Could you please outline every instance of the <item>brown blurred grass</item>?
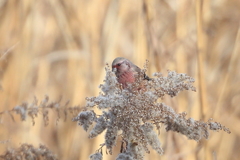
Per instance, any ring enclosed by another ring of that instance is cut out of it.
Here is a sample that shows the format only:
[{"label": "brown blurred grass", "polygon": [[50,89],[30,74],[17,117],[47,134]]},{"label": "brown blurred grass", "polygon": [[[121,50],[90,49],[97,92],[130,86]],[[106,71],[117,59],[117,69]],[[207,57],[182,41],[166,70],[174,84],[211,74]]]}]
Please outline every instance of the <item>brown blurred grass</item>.
[{"label": "brown blurred grass", "polygon": [[[226,126],[233,132],[229,135],[223,132],[216,133],[212,132],[209,140],[199,142],[191,141],[176,133],[165,133],[163,128],[160,137],[166,154],[160,157],[154,152],[148,155],[148,159],[187,159],[215,160],[238,159],[240,155],[239,151],[240,147],[240,89],[239,85],[240,73],[240,25],[240,1],[234,0],[208,1],[200,1],[146,0],[142,1],[132,0],[111,1],[107,0],[74,0],[70,1],[58,0],[37,0],[33,1],[25,0],[1,0],[0,5],[0,54],[0,71],[2,89],[0,93],[0,112],[11,109],[25,101],[30,103],[35,95],[40,100],[44,98],[45,94],[49,95],[51,101],[56,101],[62,95],[62,103],[70,99],[70,106],[85,104],[85,97],[98,95],[99,90],[98,86],[103,80],[105,63],[110,63],[115,57],[120,56],[128,58],[142,67],[146,59],[150,60],[148,74],[158,71],[166,74],[167,69],[174,70],[188,74],[196,79],[197,93],[186,92],[180,93],[178,97],[173,99],[167,98],[163,100],[179,112],[187,111],[190,118],[207,120],[212,117]],[[57,114],[50,110],[50,126],[44,127],[41,115],[36,120],[36,125],[32,127],[30,118],[24,123],[15,115],[16,122],[12,121],[8,114],[2,114],[0,128],[0,141],[9,140],[11,142],[0,144],[0,153],[4,152],[8,147],[18,147],[23,143],[29,143],[36,146],[40,143],[46,145],[62,159],[85,159],[98,148],[99,143],[103,143],[103,136],[92,140],[87,139],[87,134],[69,118],[67,122],[61,121],[56,125]],[[110,155],[103,159],[113,159]]]}]

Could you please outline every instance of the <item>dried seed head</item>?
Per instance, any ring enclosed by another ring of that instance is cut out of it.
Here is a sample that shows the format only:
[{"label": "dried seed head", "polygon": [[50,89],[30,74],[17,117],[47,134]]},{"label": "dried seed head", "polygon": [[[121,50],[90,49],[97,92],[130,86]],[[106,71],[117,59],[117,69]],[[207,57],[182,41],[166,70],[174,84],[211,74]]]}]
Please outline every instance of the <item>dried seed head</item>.
[{"label": "dried seed head", "polygon": [[[148,147],[150,146],[160,154],[164,154],[156,132],[154,130],[155,126],[159,133],[160,125],[161,124],[165,125],[167,131],[174,131],[184,135],[191,139],[198,141],[203,138],[209,138],[209,130],[223,130],[227,132],[229,131],[227,128],[215,122],[210,121],[206,123],[201,121],[197,121],[191,118],[186,119],[186,114],[185,112],[178,114],[169,106],[158,102],[158,99],[162,99],[166,95],[173,97],[177,95],[180,91],[187,90],[195,91],[195,87],[192,86],[194,79],[184,74],[179,74],[173,71],[168,71],[168,76],[164,77],[161,73],[155,73],[153,78],[149,81],[145,80],[142,84],[143,78],[136,79],[135,83],[128,84],[127,88],[123,88],[118,82],[114,73],[107,67],[106,70],[106,76],[104,84],[100,85],[101,92],[98,97],[87,98],[87,107],[89,108],[96,107],[102,111],[102,114],[97,117],[94,111],[83,111],[75,118],[86,131],[95,121],[95,125],[90,133],[89,137],[92,138],[106,130],[105,139],[105,145],[111,155],[112,149],[116,144],[118,133],[121,133],[121,137],[127,143],[126,148],[124,153],[119,154],[117,159],[144,159],[144,152],[149,153]],[[141,73],[144,74],[147,70],[142,70]]]}]

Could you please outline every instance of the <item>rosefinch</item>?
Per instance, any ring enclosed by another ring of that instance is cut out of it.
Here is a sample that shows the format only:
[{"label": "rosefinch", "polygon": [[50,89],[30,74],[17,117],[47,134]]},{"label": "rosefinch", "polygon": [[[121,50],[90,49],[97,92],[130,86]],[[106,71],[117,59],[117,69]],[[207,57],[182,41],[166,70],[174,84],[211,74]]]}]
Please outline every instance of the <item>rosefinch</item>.
[{"label": "rosefinch", "polygon": [[[121,83],[124,89],[127,87],[127,83],[131,83],[135,82],[136,78],[139,78],[145,80],[152,80],[144,73],[145,74],[141,74],[141,69],[130,61],[130,60],[120,57],[119,57],[115,59],[114,60],[112,63],[112,71],[116,74],[118,82]],[[138,77],[142,75],[144,77]]]}]

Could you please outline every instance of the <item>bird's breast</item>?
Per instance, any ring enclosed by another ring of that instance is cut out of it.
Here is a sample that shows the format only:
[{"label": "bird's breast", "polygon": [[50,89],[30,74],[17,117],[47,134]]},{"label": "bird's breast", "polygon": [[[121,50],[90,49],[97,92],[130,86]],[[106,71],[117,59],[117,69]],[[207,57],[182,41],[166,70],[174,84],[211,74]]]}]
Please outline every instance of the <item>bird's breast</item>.
[{"label": "bird's breast", "polygon": [[126,83],[133,83],[135,81],[135,77],[133,73],[131,72],[126,72],[122,73],[122,74],[118,76],[118,82],[124,85],[124,86],[128,84]]}]

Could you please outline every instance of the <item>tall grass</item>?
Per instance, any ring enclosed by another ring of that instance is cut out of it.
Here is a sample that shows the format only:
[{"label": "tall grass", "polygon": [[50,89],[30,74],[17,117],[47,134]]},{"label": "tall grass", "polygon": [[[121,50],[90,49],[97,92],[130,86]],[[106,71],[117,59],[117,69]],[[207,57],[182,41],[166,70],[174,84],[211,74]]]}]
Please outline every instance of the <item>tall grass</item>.
[{"label": "tall grass", "polygon": [[[208,141],[203,140],[197,143],[173,132],[161,132],[160,137],[165,153],[160,157],[155,151],[147,155],[147,159],[204,159],[233,160],[239,158],[240,140],[239,114],[240,94],[239,80],[240,58],[239,50],[240,44],[239,34],[240,26],[240,2],[236,0],[204,1],[142,0],[123,0],[119,1],[115,0],[74,0],[70,1],[58,0],[37,0],[33,1],[23,0],[1,0],[0,5],[0,74],[1,80],[0,103],[1,120],[0,129],[0,154],[4,154],[8,148],[19,148],[22,144],[29,143],[37,148],[40,143],[44,145],[61,159],[87,159],[89,155],[99,148],[98,144],[102,143],[104,136],[89,140],[87,133],[70,120],[73,116],[70,111],[65,122],[64,112],[60,112],[60,119],[57,111],[53,109],[48,110],[49,123],[46,127],[41,114],[34,119],[36,125],[32,126],[32,118],[28,116],[25,121],[21,121],[21,116],[11,112],[7,112],[26,101],[30,105],[36,96],[38,106],[47,94],[50,102],[56,102],[63,107],[69,101],[66,107],[85,106],[85,97],[98,95],[99,90],[98,86],[103,81],[105,74],[104,68],[106,63],[111,63],[114,58],[118,56],[126,57],[139,66],[143,66],[145,59],[149,60],[148,76],[157,71],[166,75],[168,69],[187,74],[196,79],[196,93],[184,92],[173,99],[166,97],[163,101],[170,105],[178,112],[186,111],[189,117],[206,120],[211,117],[225,125],[233,132],[229,135],[223,132],[216,133],[212,132]],[[118,154],[119,147],[112,154]],[[112,159],[111,155],[104,158]],[[121,141],[116,145],[120,147]]]}]

